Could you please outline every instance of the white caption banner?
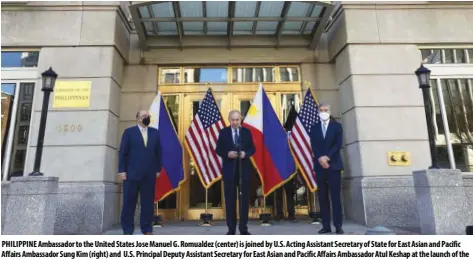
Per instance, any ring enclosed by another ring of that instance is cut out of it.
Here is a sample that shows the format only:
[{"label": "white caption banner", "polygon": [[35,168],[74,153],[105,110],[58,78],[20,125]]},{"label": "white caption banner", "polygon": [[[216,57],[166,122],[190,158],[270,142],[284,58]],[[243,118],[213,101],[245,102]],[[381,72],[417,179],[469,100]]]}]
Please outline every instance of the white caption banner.
[{"label": "white caption banner", "polygon": [[156,236],[1,236],[1,259],[8,259],[20,258],[71,259],[89,258],[94,259],[112,259],[129,258],[152,259],[207,259],[211,258],[242,259],[268,258],[279,259],[298,259],[302,258],[339,259],[359,258],[372,259],[410,259],[425,258],[450,259],[473,259],[473,237],[465,236],[317,236],[181,236]]}]

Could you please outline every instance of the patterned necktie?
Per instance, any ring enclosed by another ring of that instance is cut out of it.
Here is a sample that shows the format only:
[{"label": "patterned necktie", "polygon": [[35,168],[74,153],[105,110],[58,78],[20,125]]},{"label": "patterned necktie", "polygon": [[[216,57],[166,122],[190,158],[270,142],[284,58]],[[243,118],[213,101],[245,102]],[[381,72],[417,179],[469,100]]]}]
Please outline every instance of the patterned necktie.
[{"label": "patterned necktie", "polygon": [[327,127],[325,122],[322,123],[323,129],[323,136],[325,139]]},{"label": "patterned necktie", "polygon": [[238,130],[235,129],[234,132],[234,143],[237,147],[239,141]]},{"label": "patterned necktie", "polygon": [[144,142],[145,148],[147,145],[147,141],[146,128],[143,128],[142,131],[142,135]]}]

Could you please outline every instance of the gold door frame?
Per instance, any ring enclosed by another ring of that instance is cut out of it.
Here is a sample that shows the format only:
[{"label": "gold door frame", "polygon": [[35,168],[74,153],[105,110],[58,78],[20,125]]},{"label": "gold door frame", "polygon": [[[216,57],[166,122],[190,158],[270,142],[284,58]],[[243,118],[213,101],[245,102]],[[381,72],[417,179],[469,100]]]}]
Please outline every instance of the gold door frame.
[{"label": "gold door frame", "polygon": [[[179,117],[177,122],[179,131],[178,136],[184,150],[184,168],[186,180],[181,186],[180,190],[176,193],[176,209],[159,209],[159,214],[163,215],[164,219],[195,220],[200,220],[200,214],[205,212],[205,208],[190,208],[190,157],[184,144],[185,135],[192,119],[192,102],[202,100],[208,88],[212,88],[216,100],[222,99],[220,110],[227,125],[228,125],[228,112],[233,109],[240,109],[240,101],[245,100],[253,100],[260,83],[231,83],[232,75],[231,77],[232,67],[228,67],[228,74],[229,82],[212,85],[201,83],[170,84],[166,85],[158,79],[161,84],[158,89],[164,97],[169,96],[177,96],[179,101]],[[277,75],[275,82],[264,83],[265,90],[281,123],[285,120],[282,116],[281,98],[283,94],[297,94],[301,103],[302,101],[302,84],[300,81],[296,82],[281,82]],[[225,213],[224,192],[222,186],[221,193],[222,207],[216,208],[208,208],[207,212],[213,214],[214,220],[221,220],[225,219]],[[264,211],[263,208],[250,207],[250,218],[259,218],[259,213],[272,213],[273,207],[267,206]],[[307,206],[295,206],[296,215],[307,215],[309,210]],[[287,212],[286,203],[286,197],[283,193],[283,212]],[[182,82],[184,69],[180,68],[181,73],[180,78],[180,82]],[[272,195],[268,195],[267,200],[275,198]],[[279,74],[279,65],[276,69],[276,75]],[[159,75],[162,75],[162,68],[159,68]],[[221,182],[213,185],[224,185]],[[300,68],[298,77],[300,80]]]}]

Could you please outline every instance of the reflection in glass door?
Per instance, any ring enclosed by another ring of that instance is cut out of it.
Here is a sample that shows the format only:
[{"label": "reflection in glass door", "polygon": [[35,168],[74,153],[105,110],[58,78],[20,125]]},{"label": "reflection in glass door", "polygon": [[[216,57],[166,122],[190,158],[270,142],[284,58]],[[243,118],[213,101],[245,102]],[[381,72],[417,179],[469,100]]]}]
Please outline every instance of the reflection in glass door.
[{"label": "reflection in glass door", "polygon": [[18,84],[14,83],[2,83],[2,163],[3,161],[2,172],[4,171],[9,175],[5,178],[9,180],[13,176],[23,176],[27,149],[32,109],[32,105],[34,93],[34,83],[19,83],[19,88],[17,90]]},{"label": "reflection in glass door", "polygon": [[[4,169],[9,167],[8,163],[11,157],[11,153],[5,151],[10,151],[13,144],[14,123],[16,116],[16,108],[14,105],[16,87],[16,83],[1,83],[1,118],[2,158],[2,173],[6,172],[8,174],[9,171]],[[5,179],[9,178],[9,176],[5,175]]]}]

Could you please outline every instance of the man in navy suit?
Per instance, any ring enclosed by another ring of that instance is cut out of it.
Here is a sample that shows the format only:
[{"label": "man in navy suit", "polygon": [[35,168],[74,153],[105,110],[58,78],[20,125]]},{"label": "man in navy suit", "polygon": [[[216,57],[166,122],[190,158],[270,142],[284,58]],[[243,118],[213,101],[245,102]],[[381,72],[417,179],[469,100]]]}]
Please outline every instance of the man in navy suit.
[{"label": "man in navy suit", "polygon": [[323,104],[319,106],[319,112],[320,122],[313,125],[310,133],[311,145],[314,155],[314,171],[315,169],[318,188],[318,197],[322,219],[323,228],[319,232],[319,234],[331,233],[331,219],[329,193],[332,202],[333,212],[333,223],[336,229],[336,234],[343,234],[342,223],[341,188],[341,171],[344,169],[340,152],[342,145],[342,127],[330,114],[330,107]]},{"label": "man in navy suit", "polygon": [[[248,221],[249,207],[250,168],[251,163],[250,158],[255,152],[255,148],[250,130],[241,126],[241,112],[234,110],[229,113],[229,120],[232,126],[224,128],[220,131],[217,143],[216,152],[223,160],[223,176],[226,212],[226,220],[228,228],[228,235],[235,235],[236,231],[236,219],[237,186],[242,195],[240,206],[240,215],[239,230],[241,235],[250,235],[247,225]],[[241,150],[240,158],[238,160],[238,150]],[[239,160],[241,160],[241,171],[239,168]],[[240,176],[242,183],[240,186]]]},{"label": "man in navy suit", "polygon": [[123,134],[120,147],[118,173],[121,180],[123,180],[123,203],[121,217],[121,223],[124,234],[129,235],[133,234],[134,230],[134,218],[138,195],[140,195],[141,210],[140,219],[141,230],[143,234],[151,235],[153,230],[152,221],[153,223],[154,207],[155,183],[160,172],[162,164],[161,157],[161,149],[159,133],[157,129],[147,127],[150,123],[150,118],[147,111],[141,110],[136,115],[137,125],[126,129]]}]

